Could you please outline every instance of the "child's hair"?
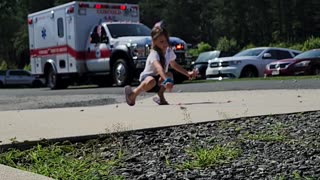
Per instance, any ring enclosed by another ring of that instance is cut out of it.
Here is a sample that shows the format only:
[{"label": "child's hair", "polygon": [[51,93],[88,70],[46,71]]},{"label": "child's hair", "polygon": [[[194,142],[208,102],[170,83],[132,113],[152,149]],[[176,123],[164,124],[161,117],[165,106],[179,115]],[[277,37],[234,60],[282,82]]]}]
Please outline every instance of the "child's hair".
[{"label": "child's hair", "polygon": [[[169,42],[169,35],[167,30],[159,25],[160,26],[155,26],[152,28],[151,35],[152,40],[154,40],[158,38],[159,36],[164,35],[167,40],[168,44]],[[154,49],[158,54],[160,58],[160,64],[161,64],[164,69],[165,67],[165,58],[163,52],[161,52],[160,48],[156,46],[153,43],[152,45],[152,49]]]}]

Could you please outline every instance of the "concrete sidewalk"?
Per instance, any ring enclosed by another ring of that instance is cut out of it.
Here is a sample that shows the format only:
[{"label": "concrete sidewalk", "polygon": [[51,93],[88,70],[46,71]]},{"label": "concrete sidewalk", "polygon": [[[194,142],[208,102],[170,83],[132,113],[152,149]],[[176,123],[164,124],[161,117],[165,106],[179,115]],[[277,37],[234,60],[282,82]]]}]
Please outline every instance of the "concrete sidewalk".
[{"label": "concrete sidewalk", "polygon": [[[169,126],[183,124],[235,118],[252,116],[278,114],[308,111],[320,110],[320,102],[317,97],[320,93],[320,90],[270,90],[248,91],[237,91],[194,93],[166,93],[167,99],[171,105],[165,106],[161,106],[157,105],[149,98],[137,101],[135,106],[131,107],[126,104],[116,104],[94,107],[87,107],[52,109],[31,110],[17,111],[0,111],[0,147],[12,143],[12,140],[21,142],[26,141],[37,141],[43,139],[54,139],[95,135],[105,133],[148,128]],[[0,165],[0,172],[2,171]]]}]

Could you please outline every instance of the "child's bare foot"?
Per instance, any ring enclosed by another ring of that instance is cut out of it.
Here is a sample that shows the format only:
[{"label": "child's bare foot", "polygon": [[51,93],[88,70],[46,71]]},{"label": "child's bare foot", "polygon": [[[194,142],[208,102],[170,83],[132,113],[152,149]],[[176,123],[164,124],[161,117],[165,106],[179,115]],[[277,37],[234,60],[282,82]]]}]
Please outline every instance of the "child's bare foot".
[{"label": "child's bare foot", "polygon": [[159,97],[155,97],[154,96],[153,101],[159,105],[169,105],[169,104],[165,99],[161,99],[161,101]]}]

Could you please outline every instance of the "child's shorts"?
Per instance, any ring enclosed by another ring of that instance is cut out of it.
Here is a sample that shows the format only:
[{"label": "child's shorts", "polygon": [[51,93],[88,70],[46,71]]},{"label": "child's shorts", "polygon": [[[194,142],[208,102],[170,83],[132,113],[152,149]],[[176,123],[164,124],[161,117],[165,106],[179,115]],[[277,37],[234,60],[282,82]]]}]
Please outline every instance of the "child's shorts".
[{"label": "child's shorts", "polygon": [[142,76],[141,81],[141,82],[145,80],[148,76],[150,76],[155,79],[156,83],[156,84],[153,88],[146,92],[159,92],[160,88],[159,84],[158,83],[160,82],[158,82],[160,78],[160,75],[155,75],[157,76],[154,75],[146,74]]}]

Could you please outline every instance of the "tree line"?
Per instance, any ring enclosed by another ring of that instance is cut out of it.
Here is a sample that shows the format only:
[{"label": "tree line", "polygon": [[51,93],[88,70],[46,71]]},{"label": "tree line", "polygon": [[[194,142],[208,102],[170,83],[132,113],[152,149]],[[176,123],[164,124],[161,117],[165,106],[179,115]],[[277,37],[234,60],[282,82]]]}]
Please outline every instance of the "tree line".
[{"label": "tree line", "polygon": [[[133,3],[140,5],[140,21],[150,27],[157,21],[164,20],[171,35],[179,37],[191,44],[197,44],[201,42],[205,42],[216,48],[221,39],[235,41],[238,49],[249,46],[266,46],[272,44],[291,44],[302,43],[312,37],[318,37],[320,34],[320,1],[316,0],[241,0],[173,0],[104,0],[106,1],[96,0],[102,2]],[[28,14],[68,2],[70,0],[48,0],[44,1],[34,0],[2,0],[0,3],[0,18],[1,22],[0,27],[0,65],[4,62],[10,67],[15,67],[19,68],[23,67],[29,63],[28,31],[27,16]]]}]

